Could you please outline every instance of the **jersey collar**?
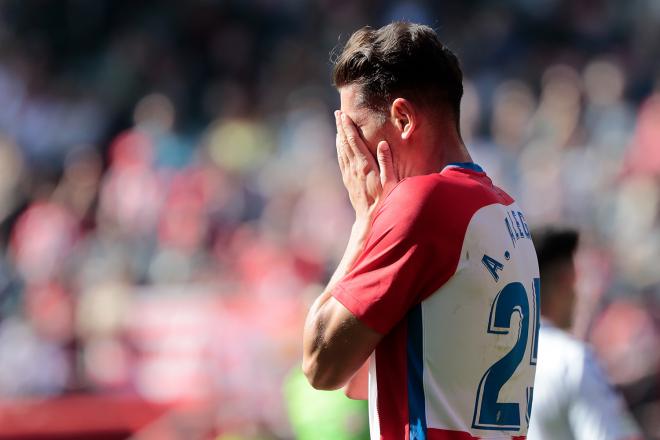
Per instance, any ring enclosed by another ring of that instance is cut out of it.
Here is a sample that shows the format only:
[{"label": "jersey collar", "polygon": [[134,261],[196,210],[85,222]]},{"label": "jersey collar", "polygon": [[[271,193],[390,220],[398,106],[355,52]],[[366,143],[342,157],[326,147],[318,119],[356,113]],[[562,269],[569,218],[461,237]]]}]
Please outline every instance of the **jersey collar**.
[{"label": "jersey collar", "polygon": [[443,171],[449,169],[457,168],[461,168],[481,173],[485,172],[484,171],[480,166],[475,163],[471,162],[454,162],[447,164],[443,169]]}]

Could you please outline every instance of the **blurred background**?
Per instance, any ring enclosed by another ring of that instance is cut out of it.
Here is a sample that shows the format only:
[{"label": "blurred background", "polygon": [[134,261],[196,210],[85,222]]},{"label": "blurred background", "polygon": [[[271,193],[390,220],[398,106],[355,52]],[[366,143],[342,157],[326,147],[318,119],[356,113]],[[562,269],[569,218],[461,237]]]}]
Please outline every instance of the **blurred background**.
[{"label": "blurred background", "polygon": [[330,86],[331,51],[359,27],[406,19],[431,25],[462,60],[465,76],[462,122],[464,141],[487,172],[520,202],[531,224],[562,223],[580,227],[583,242],[578,256],[579,294],[574,333],[592,344],[614,385],[621,390],[648,438],[660,438],[660,3],[654,0],[358,1],[337,0],[69,1],[2,0],[0,8],[0,438],[283,439],[294,438],[297,384],[303,319],[310,301],[320,292],[342,254],[354,218],[336,165],[332,111],[338,107],[338,93]]}]

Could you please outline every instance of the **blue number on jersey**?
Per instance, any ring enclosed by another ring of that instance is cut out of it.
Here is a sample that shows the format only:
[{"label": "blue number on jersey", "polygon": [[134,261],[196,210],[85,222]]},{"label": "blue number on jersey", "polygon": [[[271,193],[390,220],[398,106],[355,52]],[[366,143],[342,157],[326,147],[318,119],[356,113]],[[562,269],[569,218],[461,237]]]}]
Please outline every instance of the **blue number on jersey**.
[{"label": "blue number on jersey", "polygon": [[534,316],[534,332],[533,337],[531,354],[530,365],[536,365],[537,360],[538,346],[538,335],[540,327],[540,278],[534,278],[533,281],[534,297],[533,295],[535,315]]},{"label": "blue number on jersey", "polygon": [[[529,302],[525,288],[520,282],[514,282],[505,286],[497,295],[492,305],[487,332],[497,334],[508,334],[511,329],[511,318],[514,312],[520,315],[520,329],[516,343],[508,353],[489,368],[481,379],[478,387],[472,424],[473,428],[488,430],[505,430],[518,431],[520,427],[520,407],[518,402],[504,403],[498,402],[498,396],[501,389],[511,377],[522,360],[524,355],[528,340],[529,317]],[[535,310],[536,319],[533,340],[532,354],[534,363],[536,359],[536,345],[538,329],[538,318]],[[534,308],[538,310],[538,294],[541,280],[534,278],[535,299]],[[527,389],[526,416],[531,410],[531,402],[534,388]]]}]

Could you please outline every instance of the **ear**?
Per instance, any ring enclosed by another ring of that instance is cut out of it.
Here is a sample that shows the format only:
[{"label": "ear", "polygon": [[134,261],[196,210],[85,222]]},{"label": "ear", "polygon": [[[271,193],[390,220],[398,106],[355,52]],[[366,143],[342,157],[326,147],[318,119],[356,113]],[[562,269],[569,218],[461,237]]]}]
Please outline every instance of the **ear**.
[{"label": "ear", "polygon": [[408,140],[416,128],[418,120],[417,114],[414,107],[410,101],[404,98],[396,98],[391,105],[391,117],[392,121],[399,132],[402,140]]}]

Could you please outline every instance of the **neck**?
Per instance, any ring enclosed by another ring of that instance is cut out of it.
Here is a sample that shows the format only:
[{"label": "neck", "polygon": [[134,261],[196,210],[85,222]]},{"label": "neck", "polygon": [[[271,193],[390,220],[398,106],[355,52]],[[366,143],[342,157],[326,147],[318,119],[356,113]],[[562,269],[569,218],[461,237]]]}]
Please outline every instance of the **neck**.
[{"label": "neck", "polygon": [[436,173],[440,171],[447,165],[451,163],[462,162],[472,162],[472,159],[461,139],[454,129],[450,131],[435,132],[425,136],[420,136],[420,140],[410,147],[415,152],[402,160],[396,161],[399,175],[400,178]]}]

